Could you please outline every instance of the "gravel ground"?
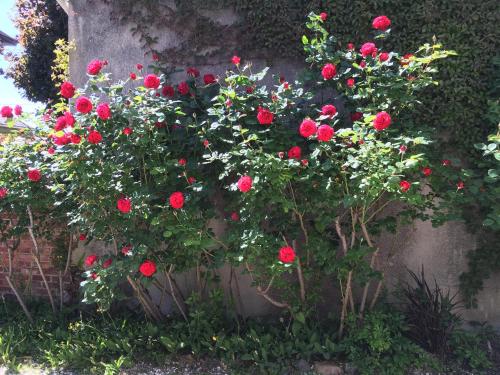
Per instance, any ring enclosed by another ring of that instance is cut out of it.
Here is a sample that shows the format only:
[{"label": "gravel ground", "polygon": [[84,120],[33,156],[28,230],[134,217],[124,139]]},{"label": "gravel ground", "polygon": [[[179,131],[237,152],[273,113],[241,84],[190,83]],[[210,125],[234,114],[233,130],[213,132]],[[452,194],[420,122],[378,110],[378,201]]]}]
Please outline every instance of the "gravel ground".
[{"label": "gravel ground", "polygon": [[[204,375],[230,375],[219,363],[211,362],[200,362],[186,363],[172,362],[165,366],[152,366],[147,364],[141,363],[136,364],[134,367],[121,371],[119,375]],[[20,368],[18,373],[10,371],[4,367],[0,366],[0,375],[20,374],[23,375],[80,375],[80,373],[67,370],[44,370],[37,366],[25,365]]]}]

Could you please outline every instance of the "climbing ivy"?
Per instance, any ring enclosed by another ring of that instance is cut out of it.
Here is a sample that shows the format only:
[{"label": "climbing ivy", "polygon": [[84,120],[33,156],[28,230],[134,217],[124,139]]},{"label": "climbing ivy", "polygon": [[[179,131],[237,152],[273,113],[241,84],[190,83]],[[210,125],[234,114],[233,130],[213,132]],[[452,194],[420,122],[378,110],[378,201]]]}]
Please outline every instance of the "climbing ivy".
[{"label": "climbing ivy", "polygon": [[[245,51],[254,57],[300,59],[301,50],[296,43],[304,32],[302,16],[309,11],[328,12],[328,21],[340,37],[338,44],[352,42],[359,46],[367,32],[372,14],[387,14],[396,26],[392,30],[393,39],[387,47],[409,51],[434,37],[440,42],[458,52],[458,57],[441,62],[439,81],[443,82],[437,87],[428,91],[423,99],[425,110],[419,114],[420,122],[444,129],[447,136],[451,137],[450,148],[461,153],[477,156],[473,145],[485,139],[486,135],[493,132],[496,123],[486,116],[488,80],[494,69],[490,62],[499,49],[500,30],[497,26],[500,21],[500,14],[497,10],[498,3],[494,0],[424,0],[420,1],[404,0],[176,0],[173,7],[162,1],[144,0],[140,1],[124,0],[114,4],[116,16],[135,25],[133,31],[139,35],[142,41],[160,56],[172,63],[195,64],[214,56],[226,56],[235,51]],[[166,23],[179,34],[183,42],[175,48],[159,51],[154,29]],[[222,9],[233,9],[238,21],[229,24],[219,23],[213,20],[223,17]]]}]

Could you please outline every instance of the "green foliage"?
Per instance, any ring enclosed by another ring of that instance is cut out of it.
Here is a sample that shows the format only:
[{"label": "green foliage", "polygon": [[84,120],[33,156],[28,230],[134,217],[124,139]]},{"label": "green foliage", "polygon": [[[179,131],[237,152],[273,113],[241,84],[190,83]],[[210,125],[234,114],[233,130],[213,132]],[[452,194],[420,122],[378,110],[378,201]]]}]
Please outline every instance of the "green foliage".
[{"label": "green foliage", "polygon": [[359,326],[354,316],[350,316],[347,327],[347,335],[341,343],[341,348],[349,361],[353,362],[362,374],[398,375],[405,373],[413,367],[422,368],[436,367],[437,362],[419,347],[404,336],[406,329],[403,316],[395,312],[374,310],[366,315],[363,324]]},{"label": "green foliage", "polygon": [[18,55],[12,54],[6,57],[10,60],[10,66],[7,75],[13,79],[16,86],[24,90],[27,98],[34,101],[46,102],[51,99],[56,100],[58,91],[51,78],[51,67],[56,57],[54,50],[56,46],[56,42],[61,39],[67,39],[68,29],[67,15],[55,0],[16,0],[16,6],[18,12],[14,21],[19,32],[19,41],[23,49]]},{"label": "green foliage", "polygon": [[[483,286],[483,281],[500,269],[500,259],[497,249],[497,244],[500,236],[500,187],[500,75],[497,73],[493,82],[493,87],[490,93],[489,108],[488,116],[498,124],[497,133],[489,135],[487,143],[476,144],[475,147],[482,152],[482,156],[477,160],[477,164],[480,169],[479,173],[469,172],[469,178],[470,192],[467,199],[456,204],[463,210],[463,215],[469,225],[473,225],[479,239],[477,248],[472,250],[467,254],[468,262],[468,270],[460,275],[460,287],[467,306],[476,306],[476,296]],[[500,62],[497,58],[492,65],[500,68]]]},{"label": "green foliage", "polygon": [[69,55],[70,51],[75,49],[75,43],[72,41],[68,42],[64,39],[59,39],[55,41],[54,55],[55,55],[51,69],[51,78],[53,83],[56,88],[59,88],[63,82],[69,80]]},{"label": "green foliage", "polygon": [[441,364],[405,337],[408,329],[401,314],[389,308],[368,313],[362,326],[353,315],[349,318],[347,336],[338,344],[335,339],[335,328],[330,324],[291,322],[286,318],[250,319],[243,322],[229,319],[222,313],[224,309],[220,293],[215,291],[210,301],[202,302],[194,295],[188,299],[192,310],[188,321],[173,319],[159,325],[144,321],[143,317],[127,313],[125,309],[114,315],[68,310],[58,318],[51,317],[48,306],[39,303],[32,304],[28,307],[37,313],[37,319],[34,325],[29,324],[23,317],[17,306],[5,302],[1,305],[2,319],[0,326],[0,365],[6,365],[13,369],[19,368],[26,357],[31,357],[33,362],[50,368],[78,370],[98,374],[117,374],[122,370],[139,362],[163,365],[178,356],[193,355],[195,359],[210,358],[220,361],[234,374],[263,374],[276,375],[293,370],[300,359],[310,362],[326,360],[349,361],[359,368],[361,374],[401,374],[409,368],[458,370],[462,368],[480,371],[491,365],[484,349],[487,341],[499,339],[486,330],[476,333],[460,331],[454,332],[451,338],[452,356],[448,364]]},{"label": "green foliage", "polygon": [[[65,214],[63,206],[60,210],[54,209],[55,199],[54,190],[54,181],[50,165],[52,161],[50,156],[47,152],[43,152],[45,134],[43,130],[34,132],[27,130],[19,136],[13,136],[5,140],[0,148],[0,187],[7,188],[7,194],[0,202],[0,211],[8,216],[17,219],[9,221],[3,220],[1,237],[4,241],[10,238],[20,238],[23,234],[27,234],[27,227],[33,224],[35,234],[49,240],[54,237],[54,226],[63,223]],[[41,177],[39,181],[31,181],[28,177],[28,172],[32,169],[39,170]],[[33,223],[30,223],[30,219],[28,209],[33,213]]]},{"label": "green foliage", "polygon": [[450,347],[452,351],[450,362],[452,360],[454,366],[460,368],[467,368],[474,371],[484,371],[493,367],[493,365],[488,356],[488,346],[492,341],[499,338],[489,329],[483,329],[478,332],[470,332],[460,329],[455,330],[451,336],[450,341]]},{"label": "green foliage", "polygon": [[460,275],[460,289],[467,306],[477,306],[477,294],[483,289],[484,281],[489,278],[492,274],[500,269],[500,255],[498,251],[497,241],[498,237],[493,237],[492,242],[482,244],[478,249],[469,251],[467,255],[467,271]]}]

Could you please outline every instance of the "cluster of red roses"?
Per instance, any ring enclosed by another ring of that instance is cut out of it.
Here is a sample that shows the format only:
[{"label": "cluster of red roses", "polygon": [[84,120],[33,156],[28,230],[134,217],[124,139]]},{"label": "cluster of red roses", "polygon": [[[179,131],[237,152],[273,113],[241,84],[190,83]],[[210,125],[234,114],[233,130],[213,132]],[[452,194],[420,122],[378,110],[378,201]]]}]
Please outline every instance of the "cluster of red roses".
[{"label": "cluster of red roses", "polygon": [[23,108],[19,105],[15,105],[14,110],[12,107],[8,106],[2,106],[0,110],[0,116],[4,118],[11,118],[15,115],[14,114],[17,116],[21,116],[23,112],[22,109]]},{"label": "cluster of red roses", "polygon": [[[51,138],[55,145],[60,146],[70,143],[77,144],[81,143],[81,137],[72,132],[75,122],[75,118],[71,112],[66,112],[55,120],[54,130],[58,132],[63,131],[62,135],[52,134]],[[154,74],[147,74],[143,79],[143,87],[152,90],[159,90],[164,97],[175,97],[175,90],[173,86],[163,85],[160,89],[161,83],[160,77]],[[85,96],[79,96],[75,101],[75,110],[82,115],[91,114],[94,108],[92,100]],[[94,110],[99,120],[106,121],[112,118],[112,112],[108,103],[99,103]],[[183,208],[186,199],[182,192],[177,191],[170,194],[169,203],[172,208],[177,210]],[[116,207],[123,214],[131,213],[133,206],[132,199],[123,195],[117,200]],[[61,96],[67,99],[73,99],[77,91],[74,85],[70,82],[64,82],[61,86],[60,92]],[[87,73],[93,76],[99,74],[107,62],[98,60],[93,60],[88,64]],[[139,267],[139,271],[145,276],[152,276],[156,271],[156,266],[153,260],[147,260]],[[89,128],[86,138],[90,144],[100,144],[104,139],[97,129]],[[177,84],[177,92],[181,95],[193,95],[188,82],[184,81]],[[203,79],[204,85],[212,85],[218,81],[213,74],[204,74]],[[200,72],[195,68],[187,68],[187,74],[194,79],[200,76]],[[93,266],[97,258],[92,255],[88,258],[87,266]],[[183,173],[190,185],[197,180],[193,177]],[[130,135],[134,131],[129,127],[123,128],[123,134]],[[111,264],[111,258],[103,263],[103,268],[108,268]],[[179,166],[185,166],[187,162],[182,158],[178,160]],[[130,73],[130,79],[134,80],[138,78],[137,73]],[[137,64],[136,68],[140,72],[143,68],[142,64]],[[90,277],[97,278],[97,273],[93,272]],[[208,141],[205,139],[204,145],[208,148]],[[54,149],[50,147],[49,152],[54,154]],[[155,91],[154,95],[161,95]],[[235,218],[236,212],[231,217]],[[83,239],[87,237],[82,234]]]},{"label": "cluster of red roses", "polygon": [[[156,272],[157,268],[155,262],[151,260],[147,259],[140,264],[139,268],[139,272],[146,277],[152,277]],[[94,267],[99,260],[99,257],[95,254],[91,254],[86,257],[84,263],[86,267],[90,268]],[[113,258],[106,258],[101,265],[102,269],[106,269],[110,267],[113,262]],[[131,246],[127,245],[122,248],[122,254],[126,256],[130,253]],[[94,271],[90,272],[90,276],[93,280],[97,280],[99,277],[98,273]]]},{"label": "cluster of red roses", "polygon": [[[336,135],[332,126],[328,124],[321,124],[321,120],[333,120],[337,114],[335,106],[331,104],[327,104],[322,107],[320,121],[316,121],[310,118],[304,119],[299,126],[299,134],[306,139],[314,138],[319,142],[328,142]],[[390,54],[384,51],[380,52],[374,42],[366,42],[360,47],[359,52],[361,60],[358,65],[361,69],[365,69],[368,63],[384,63],[390,59]],[[391,115],[385,111],[381,111],[375,114],[372,125],[376,132],[381,132],[390,127],[392,120]],[[265,126],[270,126],[274,120],[275,116],[269,109],[258,106],[256,115],[258,123]],[[325,81],[334,79],[338,73],[337,65],[330,63],[325,63],[321,69],[321,76]],[[383,15],[374,19],[372,23],[373,28],[383,33],[388,31],[391,24],[390,18]],[[293,263],[295,259],[295,253],[293,248],[287,246],[280,249],[278,259],[284,263]],[[242,175],[237,182],[238,189],[243,193],[247,193],[252,189],[253,181],[252,177],[248,175]],[[303,165],[307,165],[307,159],[301,159],[303,150],[298,146],[292,146],[287,153],[289,159],[301,160]],[[405,54],[399,61],[400,66],[407,66],[413,59],[413,54]],[[409,181],[403,180],[399,184],[402,193],[408,192],[412,185]],[[351,115],[352,122],[363,120],[363,113],[356,112]],[[354,88],[356,81],[351,77],[346,79],[346,86],[350,89]],[[352,57],[356,59],[355,47],[351,42],[347,47]],[[423,175],[427,177],[432,174],[431,168],[427,166],[422,168]],[[234,56],[232,62],[238,66],[240,62],[239,56]],[[326,21],[327,13],[320,13],[320,20]],[[280,152],[278,156],[282,159],[286,153]],[[463,182],[456,185],[459,189],[463,188]]]},{"label": "cluster of red roses", "polygon": [[[32,182],[38,182],[42,179],[42,175],[41,171],[37,168],[29,168],[27,172],[27,178]],[[9,191],[7,187],[0,187],[0,199],[3,199],[7,197],[9,193]]]}]

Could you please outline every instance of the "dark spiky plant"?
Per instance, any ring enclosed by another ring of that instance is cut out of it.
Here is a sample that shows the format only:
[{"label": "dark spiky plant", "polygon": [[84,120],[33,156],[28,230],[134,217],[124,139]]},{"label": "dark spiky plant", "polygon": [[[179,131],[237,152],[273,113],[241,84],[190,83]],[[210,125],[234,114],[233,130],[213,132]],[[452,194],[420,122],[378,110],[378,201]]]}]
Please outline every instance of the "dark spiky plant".
[{"label": "dark spiky plant", "polygon": [[430,286],[426,280],[423,266],[420,275],[408,270],[411,280],[410,282],[406,282],[402,292],[402,301],[407,321],[410,328],[408,333],[411,338],[426,350],[444,359],[450,351],[449,344],[451,335],[460,323],[461,319],[457,312],[461,304],[457,299],[457,294],[451,294],[449,290],[442,290],[434,278],[434,285]]}]

